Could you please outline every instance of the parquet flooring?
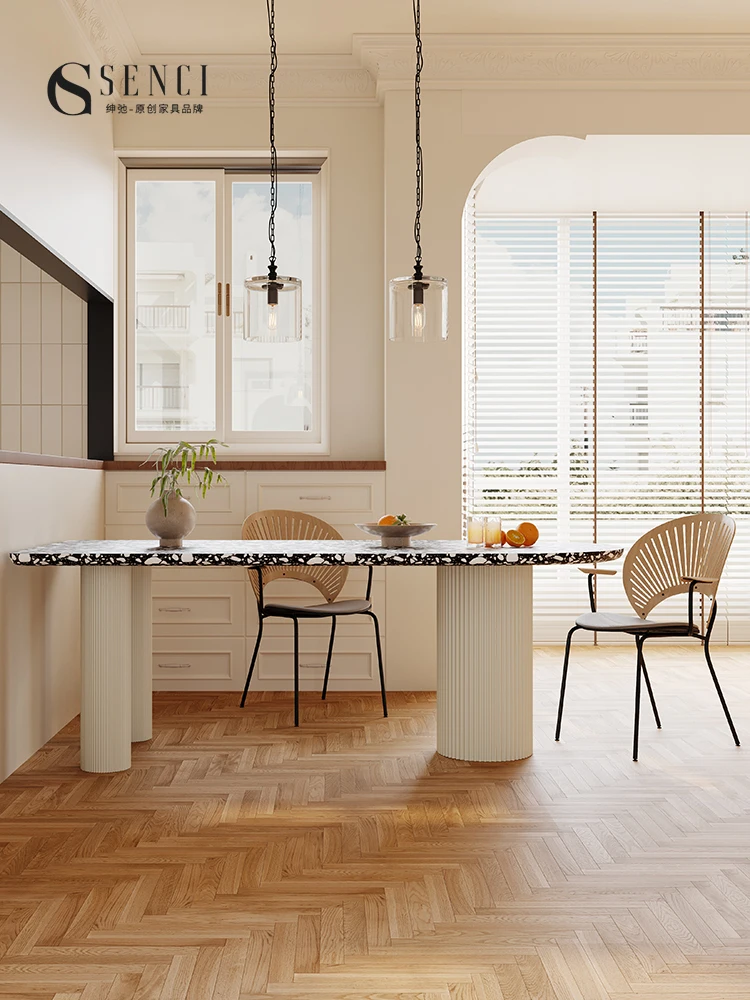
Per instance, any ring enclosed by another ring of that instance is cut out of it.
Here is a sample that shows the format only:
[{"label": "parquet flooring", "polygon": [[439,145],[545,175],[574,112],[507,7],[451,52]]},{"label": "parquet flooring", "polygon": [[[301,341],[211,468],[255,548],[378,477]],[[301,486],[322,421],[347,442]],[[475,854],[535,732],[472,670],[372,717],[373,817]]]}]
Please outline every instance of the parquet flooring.
[{"label": "parquet flooring", "polygon": [[[84,776],[77,768],[77,725],[72,723],[0,787],[0,1000],[247,1000],[264,997],[318,1000],[736,1000],[750,997],[750,750],[734,748],[697,646],[652,649],[648,664],[665,728],[657,733],[644,706],[640,763],[630,760],[633,656],[630,648],[575,649],[562,744],[552,740],[561,650],[536,650],[536,755],[516,764],[470,764],[441,758],[434,753],[434,696],[391,693],[389,720],[379,717],[378,695],[303,695],[303,726],[292,729],[291,694],[258,694],[242,712],[236,695],[157,694],[155,739],[136,748],[130,773]],[[750,650],[716,648],[716,660],[740,733],[750,744]]]}]

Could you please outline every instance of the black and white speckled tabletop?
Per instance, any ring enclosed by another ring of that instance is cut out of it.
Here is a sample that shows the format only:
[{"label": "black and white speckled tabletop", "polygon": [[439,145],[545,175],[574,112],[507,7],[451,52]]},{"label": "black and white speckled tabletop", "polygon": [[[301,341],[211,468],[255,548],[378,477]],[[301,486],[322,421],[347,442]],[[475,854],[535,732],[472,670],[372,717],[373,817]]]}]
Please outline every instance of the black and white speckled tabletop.
[{"label": "black and white speckled tabletop", "polygon": [[603,562],[619,558],[624,551],[621,547],[590,545],[576,550],[538,544],[528,548],[516,549],[507,547],[487,549],[468,545],[463,541],[415,540],[410,548],[386,549],[377,541],[313,541],[292,540],[284,541],[196,540],[187,539],[182,549],[159,549],[155,541],[121,540],[95,540],[59,542],[9,553],[11,560],[19,566],[234,566],[303,565],[429,566],[462,565],[470,566],[493,565],[540,565]]}]

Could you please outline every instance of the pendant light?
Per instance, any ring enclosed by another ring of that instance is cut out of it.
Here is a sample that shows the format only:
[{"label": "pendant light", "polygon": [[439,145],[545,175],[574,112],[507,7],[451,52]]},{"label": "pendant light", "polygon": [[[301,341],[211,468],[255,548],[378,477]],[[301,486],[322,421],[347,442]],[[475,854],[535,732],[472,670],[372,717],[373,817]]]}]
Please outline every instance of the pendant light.
[{"label": "pendant light", "polygon": [[414,237],[416,249],[413,275],[391,279],[389,294],[389,339],[394,341],[408,338],[418,342],[447,339],[447,281],[443,278],[423,275],[422,263],[421,230],[421,215],[423,204],[423,155],[421,141],[421,74],[423,67],[420,0],[412,0],[416,48],[415,85],[414,89],[416,161],[416,208],[414,226]]},{"label": "pendant light", "polygon": [[275,218],[278,201],[278,164],[275,140],[275,75],[278,64],[275,34],[275,11],[274,0],[266,0],[270,45],[269,106],[270,166],[270,208],[268,228],[270,251],[268,273],[245,280],[245,313],[244,336],[246,340],[261,342],[289,342],[302,340],[302,281],[298,278],[278,275],[276,265]]}]

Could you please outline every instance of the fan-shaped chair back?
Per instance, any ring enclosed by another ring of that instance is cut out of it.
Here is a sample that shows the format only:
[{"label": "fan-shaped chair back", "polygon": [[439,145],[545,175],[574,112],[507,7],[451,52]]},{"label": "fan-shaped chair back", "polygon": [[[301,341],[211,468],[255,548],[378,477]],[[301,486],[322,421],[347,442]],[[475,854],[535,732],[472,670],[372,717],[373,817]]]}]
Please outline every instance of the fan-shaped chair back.
[{"label": "fan-shaped chair back", "polygon": [[[248,516],[242,525],[242,538],[248,540],[280,540],[295,539],[315,541],[320,539],[339,540],[343,537],[329,524],[321,519],[302,512],[287,510],[263,510]],[[334,601],[343,587],[348,574],[348,567],[325,565],[308,566],[269,566],[262,569],[263,587],[275,579],[281,578],[301,580],[315,587],[328,603]],[[248,574],[257,599],[260,599],[259,586],[257,570],[249,569]]]},{"label": "fan-shaped chair back", "polygon": [[671,520],[643,535],[629,550],[623,566],[623,583],[630,604],[641,618],[645,618],[662,601],[674,595],[689,592],[689,583],[682,582],[684,577],[710,579],[715,582],[698,584],[694,590],[711,598],[715,597],[719,582],[735,533],[735,522],[731,517],[718,513],[701,513]]}]

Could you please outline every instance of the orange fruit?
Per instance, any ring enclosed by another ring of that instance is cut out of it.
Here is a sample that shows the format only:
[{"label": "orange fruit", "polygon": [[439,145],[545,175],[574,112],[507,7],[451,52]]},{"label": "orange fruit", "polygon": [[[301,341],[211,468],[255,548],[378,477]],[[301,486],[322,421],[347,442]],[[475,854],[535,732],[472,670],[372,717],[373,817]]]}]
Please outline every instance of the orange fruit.
[{"label": "orange fruit", "polygon": [[508,544],[513,547],[523,547],[526,543],[525,536],[518,530],[509,530],[506,534],[506,539]]},{"label": "orange fruit", "polygon": [[377,523],[382,526],[388,526],[392,525],[396,523],[396,516],[388,514],[381,517]]},{"label": "orange fruit", "polygon": [[501,536],[500,545],[502,546],[506,544],[507,538],[506,532],[503,530],[501,530]]},{"label": "orange fruit", "polygon": [[535,544],[539,537],[539,529],[532,522],[524,522],[519,525],[518,530],[525,537],[525,546],[531,546]]}]

